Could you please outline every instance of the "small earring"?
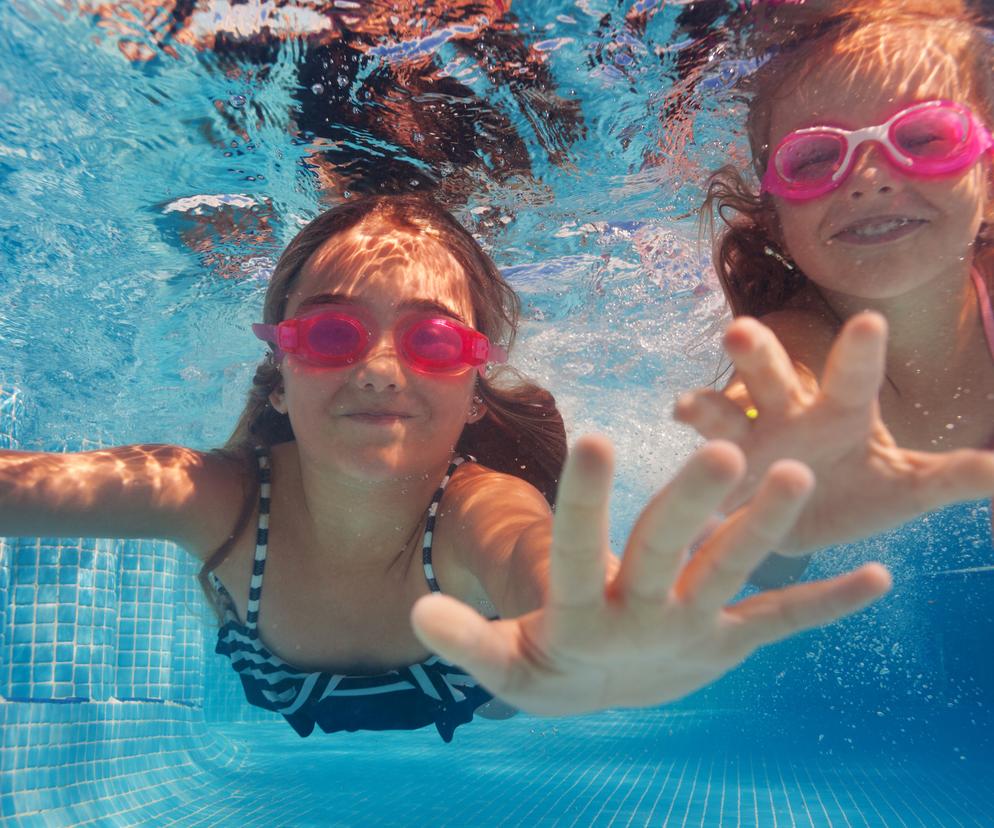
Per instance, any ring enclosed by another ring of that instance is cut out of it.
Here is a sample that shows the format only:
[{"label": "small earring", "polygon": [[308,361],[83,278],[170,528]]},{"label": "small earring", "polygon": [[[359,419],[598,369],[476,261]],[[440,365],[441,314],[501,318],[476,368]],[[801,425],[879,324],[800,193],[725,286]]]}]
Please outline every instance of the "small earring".
[{"label": "small earring", "polygon": [[476,417],[480,412],[479,406],[483,405],[483,400],[479,395],[474,395],[472,400],[472,404],[469,410],[469,417]]},{"label": "small earring", "polygon": [[764,249],[764,253],[778,261],[786,268],[791,271],[796,270],[796,265],[782,253],[770,246],[766,246]]}]

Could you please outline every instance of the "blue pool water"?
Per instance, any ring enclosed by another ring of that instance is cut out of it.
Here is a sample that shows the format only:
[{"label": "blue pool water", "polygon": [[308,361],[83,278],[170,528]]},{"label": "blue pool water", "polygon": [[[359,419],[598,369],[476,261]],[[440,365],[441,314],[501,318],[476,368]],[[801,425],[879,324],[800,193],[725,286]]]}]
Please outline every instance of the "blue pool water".
[{"label": "blue pool water", "polygon": [[[213,621],[196,584],[194,562],[172,543],[53,538],[0,540],[0,820],[10,826],[232,825],[994,826],[994,560],[987,503],[962,505],[820,558],[813,575],[832,575],[869,558],[884,561],[896,575],[892,595],[855,618],[765,649],[715,685],[667,708],[555,720],[525,716],[464,726],[448,746],[433,731],[296,736],[277,716],[246,706],[231,667],[213,655]],[[122,16],[117,29],[71,4],[38,1],[0,5],[0,447],[50,450],[158,440],[209,448],[227,439],[260,352],[250,333],[275,256],[301,223],[320,211],[322,195],[308,157],[316,139],[299,133],[290,115],[297,82],[294,48],[280,50],[265,75],[182,46],[145,63],[127,60],[118,41],[158,48],[153,38]],[[480,237],[524,299],[525,321],[512,362],[555,392],[573,434],[602,430],[617,444],[619,474],[613,512],[614,540],[623,538],[640,506],[696,445],[691,435],[668,420],[674,394],[715,378],[723,310],[691,217],[702,172],[744,152],[736,124],[743,111],[728,87],[743,67],[714,53],[688,92],[678,62],[694,42],[679,20],[685,4],[667,3],[642,32],[624,24],[626,5],[607,0],[531,2],[513,6],[521,41],[544,58],[559,99],[577,104],[582,118],[571,126],[542,115],[536,99],[493,80],[453,41],[454,24],[438,25],[400,43],[385,39],[373,56],[383,63],[421,53],[506,117],[530,163],[508,175],[492,144],[481,143],[467,184],[441,162],[411,164],[423,187],[452,185],[452,209]],[[342,151],[417,155],[382,138],[375,120]],[[375,106],[356,92],[355,108]]]}]

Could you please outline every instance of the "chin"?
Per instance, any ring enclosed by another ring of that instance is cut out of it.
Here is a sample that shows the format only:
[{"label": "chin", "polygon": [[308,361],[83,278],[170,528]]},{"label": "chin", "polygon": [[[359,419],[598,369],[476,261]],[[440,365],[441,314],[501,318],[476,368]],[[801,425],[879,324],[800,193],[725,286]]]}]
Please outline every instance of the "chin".
[{"label": "chin", "polygon": [[844,265],[840,264],[835,268],[833,276],[839,273],[852,274],[842,281],[836,277],[822,280],[814,277],[809,277],[820,288],[833,292],[867,300],[887,300],[917,290],[940,276],[940,272],[924,273],[920,271],[921,262],[914,266],[895,262],[877,263],[868,257],[865,261]]}]

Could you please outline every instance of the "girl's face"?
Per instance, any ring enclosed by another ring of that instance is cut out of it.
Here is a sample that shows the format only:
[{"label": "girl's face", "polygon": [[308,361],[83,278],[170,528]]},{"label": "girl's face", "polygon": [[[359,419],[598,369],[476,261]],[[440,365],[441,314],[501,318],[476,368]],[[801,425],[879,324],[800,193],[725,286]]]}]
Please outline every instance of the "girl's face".
[{"label": "girl's face", "polygon": [[[966,267],[972,256],[972,246],[988,206],[989,156],[962,171],[942,177],[911,177],[895,169],[880,147],[868,141],[857,149],[854,168],[840,188],[808,201],[774,200],[786,250],[805,274],[823,290],[866,299],[888,299],[914,290],[957,269]],[[837,57],[815,68],[776,99],[772,111],[769,147],[775,147],[792,130],[815,125],[833,125],[853,129],[879,124],[912,103],[933,99],[949,99],[975,108],[950,72],[936,72],[936,64],[910,52],[907,40],[889,56],[886,67],[864,59],[857,71]],[[949,287],[959,291],[961,283]]]},{"label": "girl's face", "polygon": [[470,413],[477,372],[470,368],[451,374],[418,373],[399,356],[392,334],[397,321],[413,312],[427,311],[474,326],[473,307],[466,274],[450,253],[430,236],[397,229],[381,223],[363,223],[328,240],[304,266],[287,300],[286,319],[343,303],[362,307],[377,329],[366,354],[349,366],[339,368],[317,367],[287,354],[281,364],[283,389],[272,396],[274,407],[289,414],[301,456],[317,458],[351,476],[374,481],[433,473],[447,462],[465,424],[481,418],[484,412]]}]

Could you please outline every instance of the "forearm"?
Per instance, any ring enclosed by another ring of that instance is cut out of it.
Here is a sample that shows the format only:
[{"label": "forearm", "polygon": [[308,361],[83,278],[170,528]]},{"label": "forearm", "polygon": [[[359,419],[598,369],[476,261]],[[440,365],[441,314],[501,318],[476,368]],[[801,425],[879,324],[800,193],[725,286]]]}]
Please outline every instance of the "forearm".
[{"label": "forearm", "polygon": [[0,535],[7,537],[80,535],[86,526],[85,516],[96,494],[85,490],[80,484],[80,477],[72,473],[75,464],[71,456],[38,452],[2,451],[0,455]]},{"label": "forearm", "polygon": [[176,534],[188,521],[183,520],[185,506],[193,500],[193,488],[187,469],[199,460],[195,452],[174,446],[139,445],[104,449],[85,453],[0,452],[0,536],[111,537],[125,538],[154,537],[177,539]]}]

